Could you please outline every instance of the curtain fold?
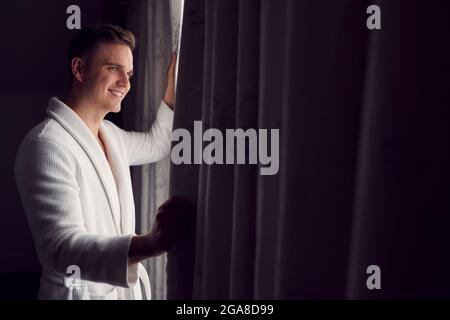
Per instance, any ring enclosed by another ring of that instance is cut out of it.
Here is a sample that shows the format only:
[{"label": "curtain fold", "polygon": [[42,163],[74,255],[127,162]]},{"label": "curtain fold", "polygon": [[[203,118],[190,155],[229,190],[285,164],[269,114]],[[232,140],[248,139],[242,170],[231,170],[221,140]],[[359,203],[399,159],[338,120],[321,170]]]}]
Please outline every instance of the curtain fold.
[{"label": "curtain fold", "polygon": [[321,2],[289,1],[286,5],[287,12],[296,12],[287,16],[284,83],[282,83],[283,114],[281,147],[283,151],[280,166],[280,193],[276,256],[276,278],[275,297],[284,299],[333,298],[343,297],[345,292],[353,203],[354,181],[361,101],[364,73],[366,43],[364,25],[365,3],[350,1],[327,3],[326,10]]},{"label": "curtain fold", "polygon": [[[225,138],[225,129],[269,129],[279,129],[279,172],[274,175],[261,175],[261,165],[239,164],[199,164],[171,165],[171,194],[186,196],[197,203],[197,221],[196,238],[171,252],[168,259],[168,299],[357,299],[450,297],[448,269],[450,242],[447,230],[450,220],[450,151],[448,145],[450,112],[449,105],[449,51],[446,41],[450,27],[446,22],[446,13],[450,5],[443,1],[318,1],[296,0],[271,1],[253,0],[187,0],[185,4],[174,129],[186,128],[194,138],[194,121],[202,121],[203,129],[218,128]],[[366,9],[373,3],[381,8],[382,30],[368,30]],[[369,265],[379,265],[381,273],[381,290],[370,290],[367,286]]]},{"label": "curtain fold", "polygon": [[[254,282],[254,269],[253,262],[256,256],[255,251],[256,227],[254,223],[256,214],[257,166],[238,165],[234,167],[233,207],[230,269],[230,290],[229,297],[235,299],[249,299],[253,298]],[[253,14],[259,10],[259,1],[239,1],[238,16],[239,36],[237,42],[237,54],[235,127],[245,130],[258,127],[258,74],[259,56],[252,51],[253,47],[258,47],[259,37],[254,36],[258,31],[260,21],[259,16]],[[248,153],[245,158],[248,162]]]},{"label": "curtain fold", "polygon": [[[192,1],[184,4],[182,33],[180,50],[176,100],[176,109],[173,128],[185,128],[193,137],[194,131],[194,120],[201,120],[203,88],[203,80],[204,8],[204,1]],[[200,239],[202,235],[199,231],[197,242],[191,241],[174,248],[167,254],[167,299],[192,299],[194,290],[199,287],[193,287],[194,281],[197,285],[201,280],[199,267],[194,268],[196,244],[200,247],[204,242]],[[199,211],[204,203],[196,201],[199,194],[199,165],[187,165],[171,166],[170,175],[170,195],[184,196],[196,203]],[[204,216],[198,215],[197,220],[197,230],[201,230]],[[180,81],[184,81],[184,85],[179,86]]]},{"label": "curtain fold", "polygon": [[[123,112],[124,116],[125,128],[137,131],[147,131],[151,126],[154,120],[166,86],[167,76],[167,69],[172,52],[177,51],[177,43],[179,38],[181,1],[151,0],[139,0],[130,2],[128,14],[128,28],[137,36],[137,47],[134,53],[134,62],[135,78],[131,81],[136,90],[131,90]],[[166,158],[157,163],[131,168],[136,211],[136,225],[137,233],[145,233],[150,231],[158,207],[168,199],[170,167],[170,159]],[[149,273],[152,290],[152,298],[158,300],[166,298],[166,255],[142,262]]]}]

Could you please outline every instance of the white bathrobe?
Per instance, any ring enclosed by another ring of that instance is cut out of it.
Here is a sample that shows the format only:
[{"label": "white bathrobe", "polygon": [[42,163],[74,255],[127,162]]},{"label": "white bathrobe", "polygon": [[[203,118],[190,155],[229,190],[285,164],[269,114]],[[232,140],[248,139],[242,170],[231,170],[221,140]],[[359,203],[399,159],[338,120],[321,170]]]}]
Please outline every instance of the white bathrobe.
[{"label": "white bathrobe", "polygon": [[135,233],[135,212],[129,166],[155,162],[167,156],[170,150],[170,138],[173,120],[173,111],[162,102],[157,113],[156,121],[149,132],[141,133],[124,131],[105,119],[100,126],[99,134],[105,145],[107,157],[93,134],[73,110],[56,98],[50,98],[47,110],[48,117],[28,133],[18,151],[15,167],[17,185],[33,236],[42,271],[39,294],[39,299],[142,299],[141,282],[142,282],[146,298],[150,298],[150,284],[144,268],[140,264],[128,265],[128,252],[131,238]]}]

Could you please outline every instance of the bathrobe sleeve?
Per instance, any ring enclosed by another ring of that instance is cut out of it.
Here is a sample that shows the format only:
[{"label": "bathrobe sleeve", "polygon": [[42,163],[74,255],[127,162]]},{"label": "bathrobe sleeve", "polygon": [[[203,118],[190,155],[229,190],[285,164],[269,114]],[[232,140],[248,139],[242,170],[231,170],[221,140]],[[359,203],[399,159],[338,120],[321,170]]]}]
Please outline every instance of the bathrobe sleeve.
[{"label": "bathrobe sleeve", "polygon": [[40,137],[27,140],[20,148],[16,159],[15,172],[18,188],[35,242],[38,256],[44,268],[49,268],[64,276],[69,265],[79,265],[82,279],[130,288],[135,283],[130,283],[129,279],[136,280],[136,275],[128,275],[128,251],[132,235],[114,236],[99,235],[88,233],[83,225],[83,219],[76,176],[79,169],[77,163],[67,149],[60,142],[47,138]]},{"label": "bathrobe sleeve", "polygon": [[162,101],[158,109],[156,118],[150,130],[146,132],[142,132],[126,131],[114,125],[110,124],[121,145],[121,148],[125,150],[128,160],[130,166],[146,164],[147,163],[156,162],[168,156],[170,152],[171,142],[171,135],[173,123],[174,112]]}]

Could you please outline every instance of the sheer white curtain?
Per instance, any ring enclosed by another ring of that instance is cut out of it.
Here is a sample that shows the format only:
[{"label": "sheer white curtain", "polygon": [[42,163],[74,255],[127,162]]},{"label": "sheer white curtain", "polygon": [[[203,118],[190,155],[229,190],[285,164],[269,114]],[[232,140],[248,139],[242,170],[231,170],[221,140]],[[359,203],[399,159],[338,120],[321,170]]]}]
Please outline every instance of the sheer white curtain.
[{"label": "sheer white curtain", "polygon": [[[127,130],[146,131],[151,127],[166,86],[166,74],[171,52],[178,51],[178,45],[180,34],[182,0],[140,0],[130,2],[127,21],[128,28],[135,33],[137,40],[137,47],[134,53],[134,63],[135,77],[132,83],[133,89],[124,108],[124,125]],[[150,230],[157,209],[168,197],[168,191],[170,160],[167,158],[157,163],[132,168],[132,176],[136,210],[136,228],[138,233],[144,233]],[[152,289],[152,299],[166,299],[166,255],[159,257],[145,261],[144,265],[149,273]]]}]

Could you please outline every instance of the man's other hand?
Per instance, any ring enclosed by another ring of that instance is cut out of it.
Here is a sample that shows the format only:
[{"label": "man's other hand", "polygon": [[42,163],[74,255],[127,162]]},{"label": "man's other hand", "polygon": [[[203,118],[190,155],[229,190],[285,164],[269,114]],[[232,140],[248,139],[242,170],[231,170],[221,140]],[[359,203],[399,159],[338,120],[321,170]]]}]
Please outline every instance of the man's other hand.
[{"label": "man's other hand", "polygon": [[147,238],[153,250],[153,255],[158,255],[168,251],[175,245],[194,235],[195,225],[195,220],[196,208],[189,200],[179,197],[172,197],[159,207],[152,229]]}]

